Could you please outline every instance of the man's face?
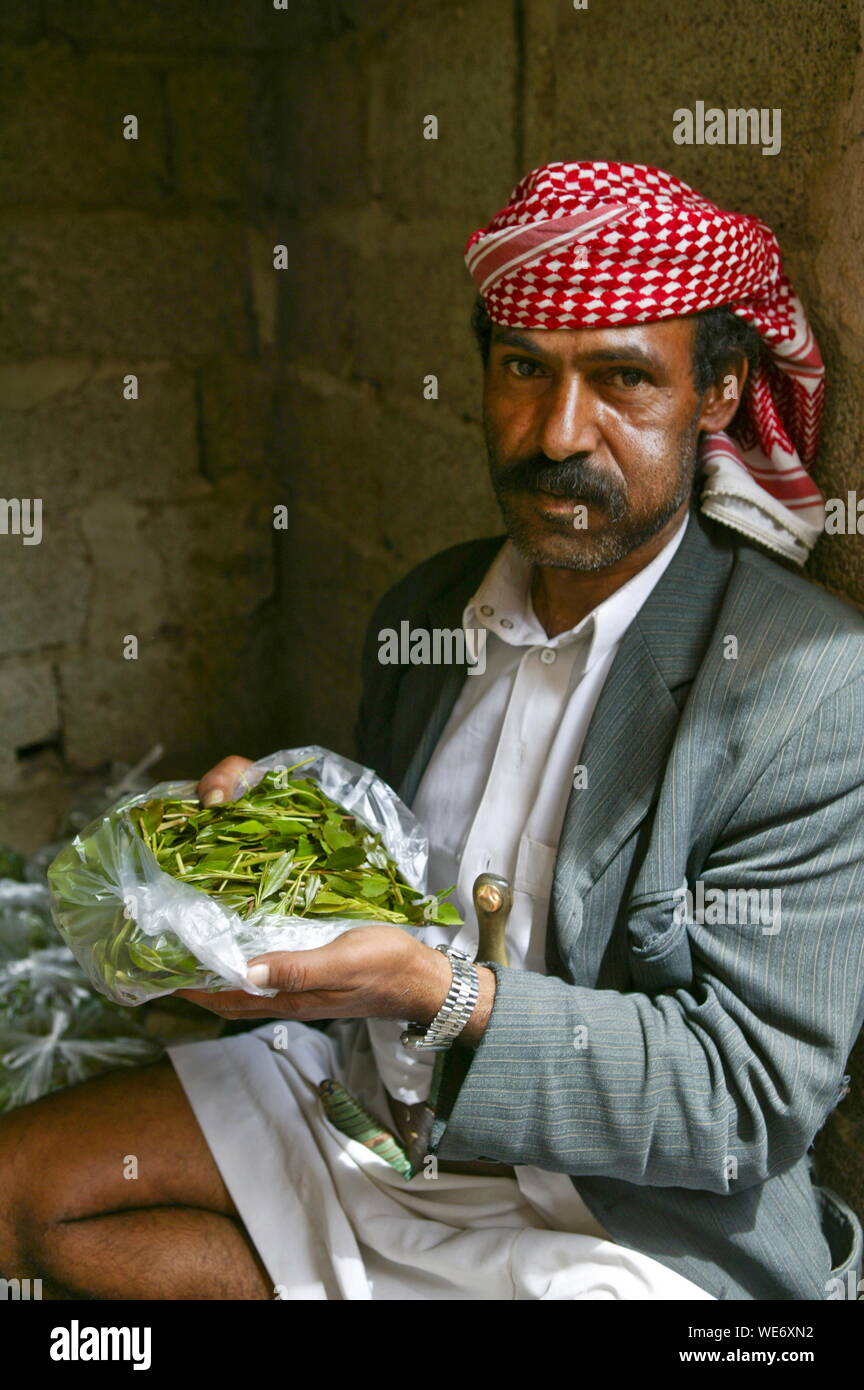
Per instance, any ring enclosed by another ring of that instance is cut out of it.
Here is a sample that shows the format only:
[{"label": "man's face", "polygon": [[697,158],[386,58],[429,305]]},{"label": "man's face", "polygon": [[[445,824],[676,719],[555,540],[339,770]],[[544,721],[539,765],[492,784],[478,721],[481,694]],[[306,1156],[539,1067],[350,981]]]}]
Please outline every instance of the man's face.
[{"label": "man's face", "polygon": [[614,564],[657,533],[690,496],[697,461],[702,402],[692,380],[693,318],[677,318],[627,327],[568,330],[509,329],[494,324],[484,387],[484,424],[492,481],[509,536],[523,555],[534,563],[588,571]]}]

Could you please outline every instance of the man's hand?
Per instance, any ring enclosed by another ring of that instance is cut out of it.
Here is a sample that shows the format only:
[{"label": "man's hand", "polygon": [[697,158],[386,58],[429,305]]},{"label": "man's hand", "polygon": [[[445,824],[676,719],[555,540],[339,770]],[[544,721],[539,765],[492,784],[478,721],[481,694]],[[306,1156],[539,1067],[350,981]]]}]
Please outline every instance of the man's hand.
[{"label": "man's hand", "polygon": [[[452,968],[446,957],[397,927],[371,923],[350,930],[328,945],[310,950],[268,953],[249,963],[249,976],[252,983],[280,991],[271,999],[235,990],[214,992],[194,990],[176,990],[179,995],[228,1019],[287,1018],[301,1020],[339,1018],[392,1018],[429,1023],[443,1003],[451,984]],[[495,972],[479,965],[480,991],[473,1015],[458,1041],[475,1045],[480,1040],[491,1013],[495,989]]]},{"label": "man's hand", "polygon": [[[445,956],[398,928],[377,923],[355,927],[326,946],[303,951],[269,953],[249,963],[251,983],[280,991],[271,999],[237,990],[214,991],[180,990],[175,993],[227,1019],[293,1018],[301,1021],[343,1017],[392,1018],[427,1023],[436,1015],[450,988],[452,968]],[[221,760],[200,779],[197,789],[202,806],[212,806],[231,799],[240,777],[253,761],[234,754]],[[458,1039],[460,1044],[477,1045],[491,1016],[496,984],[494,972],[478,965],[479,990],[474,1012]]]},{"label": "man's hand", "polygon": [[200,780],[197,789],[199,798],[204,808],[232,799],[235,787],[242,773],[252,765],[252,760],[236,755],[224,758],[205,774]]}]

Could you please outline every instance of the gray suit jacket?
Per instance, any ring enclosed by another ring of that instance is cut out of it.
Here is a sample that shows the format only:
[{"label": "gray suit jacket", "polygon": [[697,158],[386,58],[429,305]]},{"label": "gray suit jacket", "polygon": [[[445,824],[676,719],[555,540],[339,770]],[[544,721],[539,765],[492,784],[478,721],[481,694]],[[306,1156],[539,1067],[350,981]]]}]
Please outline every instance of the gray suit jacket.
[{"label": "gray suit jacket", "polygon": [[[570,793],[556,865],[548,923],[547,976],[496,966],[497,990],[490,1022],[477,1049],[455,1048],[447,1056],[430,1149],[444,1159],[489,1159],[564,1172],[613,1239],[656,1259],[721,1299],[825,1299],[831,1263],[811,1182],[811,1142],[843,1093],[845,1063],[864,1019],[864,623],[854,611],[694,508],[681,547],[622,640],[594,713],[581,756],[589,785]],[[384,596],[372,616],[364,649],[364,687],[356,733],[358,756],[388,780],[409,804],[465,678],[464,668],[379,665],[377,633],[386,626],[459,628],[462,611],[505,538],[498,536],[450,547],[418,567]],[[779,923],[727,905],[725,923],[677,920],[682,885],[735,892],[779,889]]]}]

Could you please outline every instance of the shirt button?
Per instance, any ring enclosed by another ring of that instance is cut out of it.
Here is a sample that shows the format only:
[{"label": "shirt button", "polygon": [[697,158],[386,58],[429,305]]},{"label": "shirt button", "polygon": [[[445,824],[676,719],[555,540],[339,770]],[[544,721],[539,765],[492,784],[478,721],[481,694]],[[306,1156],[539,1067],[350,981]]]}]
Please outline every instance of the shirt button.
[{"label": "shirt button", "polygon": [[500,620],[500,624],[503,628],[508,629],[513,629],[513,622],[509,619],[505,617]]},{"label": "shirt button", "polygon": [[541,661],[548,665],[556,661],[556,654],[555,650],[549,648],[541,649],[540,656]]},{"label": "shirt button", "polygon": [[490,616],[494,614],[494,609],[488,605],[483,605],[479,608],[481,613],[486,616]]}]

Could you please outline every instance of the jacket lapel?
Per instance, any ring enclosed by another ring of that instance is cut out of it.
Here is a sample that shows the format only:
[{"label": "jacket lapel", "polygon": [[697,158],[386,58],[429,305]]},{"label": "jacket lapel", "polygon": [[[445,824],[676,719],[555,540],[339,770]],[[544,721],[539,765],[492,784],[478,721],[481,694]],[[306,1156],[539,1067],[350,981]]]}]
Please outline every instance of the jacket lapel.
[{"label": "jacket lapel", "polygon": [[562,830],[551,895],[552,921],[558,930],[548,933],[549,964],[557,973],[582,925],[581,900],[649,810],[656,795],[682,706],[715,625],[734,557],[732,546],[692,508],[687,531],[676,555],[624,635],[595,708],[580,757],[587,774],[587,786],[571,790]]}]

